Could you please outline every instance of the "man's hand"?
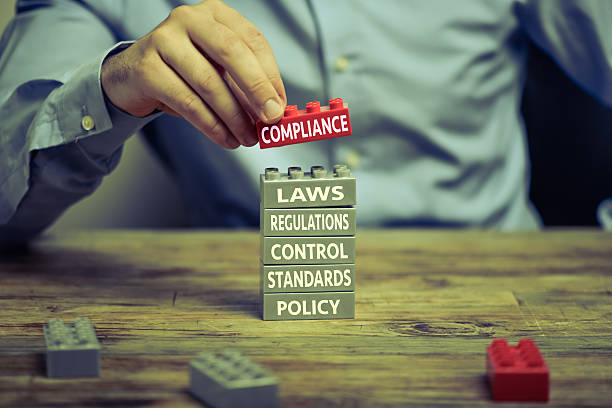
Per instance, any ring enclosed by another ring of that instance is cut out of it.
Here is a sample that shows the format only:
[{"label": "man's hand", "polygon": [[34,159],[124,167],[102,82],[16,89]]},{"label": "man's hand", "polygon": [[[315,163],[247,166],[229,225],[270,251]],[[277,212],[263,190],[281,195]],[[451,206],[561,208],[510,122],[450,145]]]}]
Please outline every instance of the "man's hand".
[{"label": "man's hand", "polygon": [[142,117],[151,113],[157,109],[185,118],[219,145],[233,149],[242,144],[250,147],[258,142],[252,120],[260,119],[270,124],[281,118],[286,104],[285,90],[270,46],[260,31],[238,12],[217,0],[209,0],[194,6],[181,6],[173,10],[159,26],[125,50],[106,59],[102,65],[101,80],[104,91],[113,104],[132,115]]}]

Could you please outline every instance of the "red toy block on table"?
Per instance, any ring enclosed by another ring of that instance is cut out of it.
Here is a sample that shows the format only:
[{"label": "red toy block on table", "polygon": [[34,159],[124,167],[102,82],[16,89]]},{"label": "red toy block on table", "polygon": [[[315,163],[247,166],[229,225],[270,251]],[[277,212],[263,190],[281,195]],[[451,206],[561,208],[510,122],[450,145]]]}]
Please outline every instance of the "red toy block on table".
[{"label": "red toy block on table", "polygon": [[486,366],[488,380],[491,388],[493,399],[497,401],[535,401],[546,402],[549,398],[549,370],[542,357],[538,348],[531,339],[521,339],[517,346],[509,346],[505,339],[495,339],[487,349],[487,361]]},{"label": "red toy block on table", "polygon": [[319,102],[309,102],[306,106],[306,110],[298,110],[296,105],[288,105],[285,109],[284,116],[278,123],[271,125],[266,124],[260,121],[256,122],[260,148],[262,149],[344,136],[351,135],[352,131],[349,116],[348,106],[342,102],[342,98],[334,98],[329,101],[329,106],[321,107]]}]

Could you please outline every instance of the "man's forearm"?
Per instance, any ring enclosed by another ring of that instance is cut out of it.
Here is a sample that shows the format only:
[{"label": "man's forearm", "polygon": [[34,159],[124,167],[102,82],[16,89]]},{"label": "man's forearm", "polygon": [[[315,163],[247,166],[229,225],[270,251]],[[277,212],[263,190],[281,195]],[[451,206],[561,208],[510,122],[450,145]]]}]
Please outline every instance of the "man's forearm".
[{"label": "man's forearm", "polygon": [[[110,48],[116,40],[104,22],[79,2],[42,2],[21,8],[5,32],[0,43],[0,161],[0,240],[15,240],[22,236],[28,236],[47,225],[71,203],[80,197],[90,193],[100,181],[105,169],[113,168],[110,157],[118,158],[118,148],[133,131],[112,122],[101,87],[99,73],[102,62],[106,55],[103,51]],[[78,144],[90,137],[99,138],[104,147]],[[75,163],[63,162],[81,155]],[[73,187],[80,183],[79,189]]]},{"label": "man's forearm", "polygon": [[94,192],[101,182],[104,176],[108,175],[117,165],[121,156],[122,146],[126,139],[159,114],[152,115],[146,118],[135,118],[121,111],[107,101],[106,104],[113,127],[107,131],[66,144],[35,151],[30,162],[28,186],[27,191],[7,223],[0,226],[0,243],[27,241],[39,233],[54,221],[71,205]]}]

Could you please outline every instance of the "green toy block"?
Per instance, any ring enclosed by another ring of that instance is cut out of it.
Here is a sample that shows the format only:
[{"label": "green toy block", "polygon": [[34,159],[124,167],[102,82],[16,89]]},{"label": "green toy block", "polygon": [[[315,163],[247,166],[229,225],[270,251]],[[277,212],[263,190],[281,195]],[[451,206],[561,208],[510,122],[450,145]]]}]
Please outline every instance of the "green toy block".
[{"label": "green toy block", "polygon": [[354,318],[355,314],[355,299],[354,292],[319,292],[317,293],[271,293],[263,294],[263,320],[324,320]]},{"label": "green toy block", "polygon": [[355,263],[355,237],[261,237],[261,260],[264,265],[285,265],[308,264],[324,264]]},{"label": "green toy block", "polygon": [[65,324],[63,320],[58,318],[49,319],[48,325],[43,325],[43,330],[46,346],[46,364],[47,376],[51,378],[72,377],[95,377],[100,375],[100,346],[93,327],[88,318],[76,318],[73,324]]},{"label": "green toy block", "polygon": [[354,207],[341,207],[339,208],[320,208],[298,209],[261,209],[260,214],[260,219],[261,231],[264,236],[350,236],[355,235],[356,219],[356,211]]},{"label": "green toy block", "polygon": [[190,362],[190,380],[189,391],[199,399],[214,408],[235,408],[250,407],[275,408],[279,407],[278,394],[278,380],[272,376],[268,370],[249,360],[236,351],[225,351],[219,354],[200,353],[197,358]]},{"label": "green toy block", "polygon": [[293,208],[353,206],[356,202],[356,178],[350,175],[350,171],[345,165],[335,165],[333,174],[329,174],[322,166],[313,166],[310,173],[305,173],[298,167],[290,167],[287,174],[281,174],[277,168],[267,168],[264,174],[260,175],[260,188],[262,208]]},{"label": "green toy block", "polygon": [[325,292],[354,291],[355,285],[355,264],[334,264],[330,265],[278,265],[270,266],[260,265],[262,293],[310,292]]}]

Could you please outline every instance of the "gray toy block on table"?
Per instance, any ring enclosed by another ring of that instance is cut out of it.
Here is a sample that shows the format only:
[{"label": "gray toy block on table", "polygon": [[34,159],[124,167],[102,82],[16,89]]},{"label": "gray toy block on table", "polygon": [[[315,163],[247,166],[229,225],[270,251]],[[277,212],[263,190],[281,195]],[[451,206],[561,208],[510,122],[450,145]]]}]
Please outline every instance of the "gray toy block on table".
[{"label": "gray toy block on table", "polygon": [[281,174],[277,168],[267,168],[264,174],[260,175],[261,208],[292,208],[353,206],[356,202],[356,178],[350,175],[350,171],[345,165],[335,165],[333,173],[329,173],[321,166],[313,166],[310,173],[305,173],[298,167],[290,167],[287,174]]},{"label": "gray toy block on table", "polygon": [[46,362],[47,376],[51,378],[99,376],[100,370],[100,346],[95,334],[94,329],[88,318],[76,318],[74,324],[65,324],[62,319],[54,318],[49,321],[48,325],[43,325],[43,330],[47,349],[46,354]]},{"label": "gray toy block on table", "polygon": [[263,320],[325,320],[354,318],[355,314],[355,297],[354,292],[320,292],[316,293],[271,293],[263,294],[263,299],[262,303],[263,307]]},{"label": "gray toy block on table", "polygon": [[354,291],[355,285],[355,264],[332,264],[330,265],[260,265],[261,278],[261,293],[310,292],[329,292]]},{"label": "gray toy block on table", "polygon": [[226,351],[220,354],[200,353],[197,358],[190,362],[190,380],[189,391],[200,400],[215,408],[235,408],[242,407],[275,408],[279,406],[278,397],[278,380],[272,376],[268,370],[242,356],[239,352],[231,351]]},{"label": "gray toy block on table", "polygon": [[264,265],[328,264],[349,263],[354,263],[355,257],[355,237],[261,237],[261,260]]},{"label": "gray toy block on table", "polygon": [[274,209],[260,209],[260,220],[261,232],[263,236],[350,236],[355,235],[356,219],[356,209],[353,207],[338,207],[340,208]]}]

